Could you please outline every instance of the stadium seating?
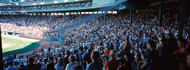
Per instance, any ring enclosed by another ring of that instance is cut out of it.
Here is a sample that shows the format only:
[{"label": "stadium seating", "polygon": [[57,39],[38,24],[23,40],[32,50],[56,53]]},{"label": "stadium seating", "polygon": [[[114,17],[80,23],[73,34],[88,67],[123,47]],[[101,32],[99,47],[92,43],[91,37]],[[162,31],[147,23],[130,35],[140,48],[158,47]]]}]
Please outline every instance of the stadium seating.
[{"label": "stadium seating", "polygon": [[[128,11],[124,10],[120,11],[116,14],[107,14],[103,16],[96,18],[92,20],[93,17],[100,15],[100,14],[84,14],[64,15],[66,16],[58,15],[54,16],[40,15],[36,16],[32,15],[4,15],[0,16],[0,24],[2,32],[13,32],[20,33],[21,35],[37,37],[55,39],[59,39],[64,37],[63,45],[59,46],[52,46],[44,47],[39,51],[33,51],[33,54],[27,55],[21,55],[19,56],[15,54],[13,55],[4,56],[4,69],[12,68],[22,70],[29,70],[33,69],[38,70],[98,70],[189,70],[190,68],[190,20],[188,20],[187,24],[184,24],[183,34],[181,36],[179,33],[179,26],[180,26],[178,18],[179,14],[179,10],[175,8],[165,9],[163,16],[163,25],[159,25],[158,18],[158,13],[157,9],[153,8],[142,9],[138,10],[133,10],[131,14],[135,17],[132,20],[132,24],[130,24],[130,16]],[[32,10],[55,9],[74,8],[83,7],[87,7],[93,5],[89,2],[85,3],[76,3],[60,4],[44,6],[40,6],[17,8],[12,9],[4,8],[0,8],[0,10],[14,11],[19,10]],[[89,22],[82,23],[79,25],[75,25],[76,21],[79,21],[87,17]],[[29,0],[25,1],[28,2],[32,2],[45,1],[43,0],[34,0],[36,1]],[[68,28],[63,30],[62,28],[68,26]],[[170,10],[176,10],[174,12]],[[68,25],[73,25],[73,27]]]}]

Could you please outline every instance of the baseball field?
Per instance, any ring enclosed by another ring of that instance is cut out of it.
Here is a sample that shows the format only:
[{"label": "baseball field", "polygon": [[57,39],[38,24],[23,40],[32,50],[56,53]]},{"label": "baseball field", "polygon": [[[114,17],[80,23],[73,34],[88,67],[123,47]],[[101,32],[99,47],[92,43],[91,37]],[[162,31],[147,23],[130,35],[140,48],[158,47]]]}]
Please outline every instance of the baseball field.
[{"label": "baseball field", "polygon": [[3,56],[7,56],[9,54],[25,55],[32,55],[33,51],[40,52],[42,48],[43,49],[50,47],[60,46],[60,43],[56,41],[51,41],[39,40],[27,38],[13,36],[7,35],[2,35],[2,44],[3,52]]},{"label": "baseball field", "polygon": [[5,56],[9,54],[19,54],[28,52],[33,50],[39,47],[40,45],[41,44],[37,42],[40,40],[37,40],[31,39],[18,37],[12,36],[2,35],[2,44],[3,52],[3,56]]}]

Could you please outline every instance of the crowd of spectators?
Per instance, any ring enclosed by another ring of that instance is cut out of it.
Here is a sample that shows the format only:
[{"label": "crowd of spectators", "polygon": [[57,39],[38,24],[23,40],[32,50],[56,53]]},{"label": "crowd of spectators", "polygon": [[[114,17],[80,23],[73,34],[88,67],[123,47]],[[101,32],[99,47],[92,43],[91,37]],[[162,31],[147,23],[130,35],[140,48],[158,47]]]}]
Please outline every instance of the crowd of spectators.
[{"label": "crowd of spectators", "polygon": [[51,16],[51,20],[49,16],[30,16],[26,18],[25,17],[25,16],[20,15],[22,16],[2,16],[0,17],[0,21],[3,33],[4,32],[16,32],[22,34],[20,35],[28,36],[48,38],[59,38],[60,36],[55,32],[51,32],[49,31],[54,31],[60,27],[62,27],[69,24],[70,23],[74,22],[72,21],[79,19],[75,17],[79,17],[77,16],[73,16],[69,15],[64,17],[62,16]]},{"label": "crowd of spectators", "polygon": [[24,0],[23,3],[29,3],[40,2],[51,1],[55,1],[53,0]]},{"label": "crowd of spectators", "polygon": [[[41,52],[34,52],[32,56],[25,55],[21,56],[17,56],[16,54],[4,57],[4,69],[27,70],[65,70],[124,70],[190,70],[190,35],[189,37],[190,29],[189,30],[190,23],[190,19],[184,27],[184,31],[182,35],[179,34],[178,24],[179,24],[177,12],[171,13],[171,11],[164,14],[163,24],[160,27],[158,20],[158,16],[154,13],[149,11],[145,12],[136,11],[133,15],[134,16],[132,24],[129,24],[129,14],[106,15],[106,23],[103,17],[98,18],[92,21],[65,30],[65,40],[63,46],[55,47],[54,46],[46,48],[42,48]],[[73,20],[78,20],[78,18],[72,16],[72,19],[68,18],[59,24],[57,23],[50,23],[43,21],[44,17],[39,23],[34,22],[28,26],[33,26],[37,24],[37,26],[52,27],[48,30],[56,30],[56,26],[71,24]],[[58,22],[64,18],[56,17],[53,22]],[[46,23],[40,25],[38,24],[42,21]],[[53,35],[53,37],[58,37],[60,36]],[[31,19],[30,23],[31,22],[36,19]],[[59,35],[58,33],[53,33]]]},{"label": "crowd of spectators", "polygon": [[70,3],[60,4],[46,5],[32,6],[27,6],[23,7],[19,6],[11,7],[0,7],[0,11],[25,11],[40,10],[47,10],[56,9],[60,9],[75,8],[88,7],[92,6],[92,2],[80,2],[82,3],[76,2],[78,3]]},{"label": "crowd of spectators", "polygon": [[33,3],[38,2],[42,2],[55,1],[60,1],[58,0],[25,0],[21,3]]}]

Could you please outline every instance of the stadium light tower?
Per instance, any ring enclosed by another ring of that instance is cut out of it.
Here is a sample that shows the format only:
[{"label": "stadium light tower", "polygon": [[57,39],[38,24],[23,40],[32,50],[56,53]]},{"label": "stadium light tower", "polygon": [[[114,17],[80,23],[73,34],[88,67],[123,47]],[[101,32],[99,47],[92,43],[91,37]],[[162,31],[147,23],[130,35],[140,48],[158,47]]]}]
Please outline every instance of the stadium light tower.
[{"label": "stadium light tower", "polygon": [[3,62],[3,58],[2,49],[2,45],[1,32],[1,25],[0,28],[0,70],[3,70],[3,65],[4,63]]}]

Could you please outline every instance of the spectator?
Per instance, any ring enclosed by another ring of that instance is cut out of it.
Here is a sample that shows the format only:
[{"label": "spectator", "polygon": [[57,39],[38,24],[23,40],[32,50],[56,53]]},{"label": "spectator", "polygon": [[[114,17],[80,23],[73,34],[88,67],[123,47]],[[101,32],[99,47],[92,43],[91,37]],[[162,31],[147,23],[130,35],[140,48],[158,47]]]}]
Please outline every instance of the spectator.
[{"label": "spectator", "polygon": [[[163,49],[164,55],[165,62],[164,60],[165,64],[164,62],[165,66],[164,64],[165,67],[163,67],[167,70],[170,69],[174,70],[178,70],[179,66],[175,56],[172,54],[178,49],[177,40],[173,37],[172,37],[169,30],[166,30],[165,32],[165,36],[167,40],[166,43],[166,47],[165,45]],[[167,66],[168,65],[170,66]]]},{"label": "spectator", "polygon": [[154,41],[150,40],[148,41],[148,45],[147,45],[150,51],[147,53],[147,58],[145,64],[144,62],[145,66],[144,64],[145,67],[147,64],[147,68],[145,69],[150,70],[160,70],[159,67],[160,69],[159,64],[160,64],[159,61],[160,63],[159,58],[158,51],[154,50],[156,49],[156,45]]},{"label": "spectator", "polygon": [[189,70],[190,68],[190,55],[188,55],[187,60],[187,70]]},{"label": "spectator", "polygon": [[58,70],[64,70],[64,66],[63,59],[60,57],[59,56],[58,62],[55,66],[55,69]]},{"label": "spectator", "polygon": [[10,60],[9,62],[9,66],[5,69],[8,70],[18,70],[18,68],[17,67],[13,65],[13,61]]},{"label": "spectator", "polygon": [[166,47],[165,45],[164,50],[165,54],[172,54],[178,49],[177,40],[173,37],[171,35],[169,30],[166,30],[165,32],[165,36],[167,40],[166,43]]},{"label": "spectator", "polygon": [[82,47],[79,47],[79,51],[78,55],[80,63],[82,60],[82,56],[84,52]]},{"label": "spectator", "polygon": [[68,57],[70,58],[68,59],[70,63],[67,64],[65,70],[74,70],[76,67],[81,66],[75,61],[75,57],[72,55]]},{"label": "spectator", "polygon": [[87,49],[87,52],[83,54],[83,64],[84,62],[83,68],[87,69],[86,68],[86,66],[93,61],[91,60],[90,56],[91,58],[91,49]]},{"label": "spectator", "polygon": [[65,65],[64,66],[65,68],[68,63],[69,63],[68,59],[70,55],[70,51],[66,51],[66,55],[63,59]]},{"label": "spectator", "polygon": [[42,57],[41,59],[40,57],[39,62],[41,66],[40,70],[42,70],[46,69],[46,64],[42,61]]},{"label": "spectator", "polygon": [[95,51],[93,53],[92,51],[91,58],[93,62],[87,65],[87,66],[86,70],[102,70],[103,66],[103,64],[98,61],[99,55],[100,57],[99,52]]},{"label": "spectator", "polygon": [[187,53],[187,48],[185,48],[186,42],[186,41],[182,36],[179,36],[178,38],[177,36],[178,44],[179,49],[174,53],[176,53],[179,64],[179,70],[187,70],[187,66],[186,61],[187,57],[186,59]]},{"label": "spectator", "polygon": [[54,62],[54,58],[53,57],[49,57],[49,63],[47,65],[47,70],[55,70],[54,65],[55,65]]},{"label": "spectator", "polygon": [[27,65],[25,69],[28,70],[39,70],[40,68],[40,66],[36,64],[34,64],[34,60],[36,60],[32,57],[29,57],[29,61],[28,59],[29,64]]},{"label": "spectator", "polygon": [[111,49],[109,56],[110,56],[110,60],[105,63],[105,66],[106,70],[117,70],[117,68],[118,68],[120,64],[119,65],[119,61],[116,60],[116,56],[114,51],[112,50]]}]

